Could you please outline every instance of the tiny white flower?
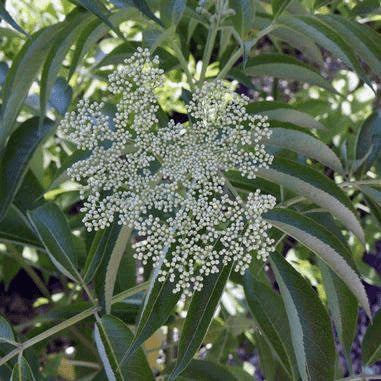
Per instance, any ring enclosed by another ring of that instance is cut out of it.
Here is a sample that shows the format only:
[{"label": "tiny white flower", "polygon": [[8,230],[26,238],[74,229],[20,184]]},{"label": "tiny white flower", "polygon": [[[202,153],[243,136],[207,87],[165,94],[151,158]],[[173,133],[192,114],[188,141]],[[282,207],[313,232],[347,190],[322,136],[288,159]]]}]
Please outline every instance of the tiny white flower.
[{"label": "tiny white flower", "polygon": [[125,63],[123,67],[109,76],[109,91],[120,96],[112,129],[110,121],[102,112],[102,104],[80,101],[77,112],[67,113],[58,130],[81,149],[92,151],[87,159],[76,162],[67,172],[73,179],[82,183],[81,197],[84,201],[82,210],[85,214],[83,221],[88,231],[106,228],[115,221],[135,228],[144,240],[134,243],[135,257],[145,264],[149,259],[159,268],[159,281],[169,280],[175,284],[173,292],[187,296],[202,289],[204,278],[219,271],[223,265],[234,262],[234,270],[243,274],[250,264],[252,250],[264,261],[273,249],[273,241],[266,233],[271,226],[260,216],[275,205],[275,197],[260,194],[259,190],[248,195],[246,200],[232,194],[225,176],[226,171],[235,170],[248,179],[254,179],[258,168],[270,165],[273,157],[266,152],[263,143],[271,134],[266,116],[248,114],[245,108],[249,98],[236,93],[222,81],[208,82],[194,92],[187,109],[191,122],[187,124],[176,124],[172,119],[165,128],[158,126],[157,112],[159,108],[154,89],[162,84],[163,71],[157,67],[158,57],[151,58],[148,50],[139,48]]}]

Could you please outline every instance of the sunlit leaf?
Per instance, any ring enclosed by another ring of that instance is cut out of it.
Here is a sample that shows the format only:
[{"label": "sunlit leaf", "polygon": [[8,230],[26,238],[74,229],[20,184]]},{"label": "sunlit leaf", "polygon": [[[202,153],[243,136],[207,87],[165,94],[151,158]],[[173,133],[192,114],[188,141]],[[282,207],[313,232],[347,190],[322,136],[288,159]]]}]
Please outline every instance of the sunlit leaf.
[{"label": "sunlit leaf", "polygon": [[140,349],[131,357],[127,363],[118,367],[126,348],[131,342],[133,335],[129,328],[122,321],[115,317],[110,315],[105,315],[96,323],[94,331],[95,340],[99,354],[102,360],[108,379],[108,380],[129,381],[148,381],[155,380],[142,350]]},{"label": "sunlit leaf", "polygon": [[204,337],[212,320],[214,312],[220,300],[223,290],[228,279],[233,266],[232,262],[222,268],[219,273],[211,274],[204,280],[203,290],[194,292],[182,330],[179,346],[176,366],[169,377],[169,381],[175,380],[177,376],[181,374],[190,362],[202,343]]},{"label": "sunlit leaf", "polygon": [[331,179],[312,168],[284,158],[276,158],[269,168],[259,168],[257,172],[258,176],[274,182],[285,187],[306,198],[326,209],[342,222],[345,226],[355,234],[364,245],[365,241],[364,234],[356,215],[355,209],[347,196]]},{"label": "sunlit leaf", "polygon": [[330,83],[318,72],[312,67],[302,62],[291,56],[282,54],[262,54],[248,60],[245,69],[246,73],[253,76],[273,76],[280,78],[295,80],[312,84],[313,85],[319,86],[333,92],[337,92]]},{"label": "sunlit leaf", "polygon": [[280,128],[271,128],[272,133],[268,143],[271,145],[291,150],[297,152],[297,153],[314,159],[338,172],[343,172],[342,164],[337,156],[327,145],[317,138],[302,132],[290,129]]},{"label": "sunlit leaf", "polygon": [[277,208],[268,212],[263,216],[274,226],[296,239],[316,254],[337,274],[356,297],[370,317],[370,309],[369,304],[365,290],[358,275],[349,249],[333,234],[328,230],[310,218],[297,212],[284,208]]},{"label": "sunlit leaf", "polygon": [[320,380],[333,381],[334,377],[335,355],[335,351],[334,340],[331,325],[327,311],[323,305],[317,294],[311,287],[307,280],[302,277],[279,253],[273,253],[270,257],[270,262],[281,292],[282,298],[284,302],[291,333],[291,338],[295,353],[298,367],[300,375],[303,381]]},{"label": "sunlit leaf", "polygon": [[33,35],[32,39],[27,41],[16,57],[7,75],[6,83],[3,90],[2,118],[0,132],[0,153],[4,148],[8,137],[13,130],[15,122],[25,99],[33,82],[36,78],[39,71],[58,32],[63,29],[63,24],[59,23],[42,30]]}]

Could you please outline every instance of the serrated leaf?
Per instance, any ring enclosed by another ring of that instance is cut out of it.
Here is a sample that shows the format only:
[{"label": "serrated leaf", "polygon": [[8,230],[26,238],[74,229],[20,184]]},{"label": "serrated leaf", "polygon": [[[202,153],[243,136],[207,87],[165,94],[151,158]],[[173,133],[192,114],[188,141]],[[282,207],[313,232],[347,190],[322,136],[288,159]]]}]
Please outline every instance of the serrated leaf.
[{"label": "serrated leaf", "polygon": [[292,342],[294,349],[300,375],[303,381],[318,380],[333,381],[334,377],[335,352],[334,339],[328,314],[321,302],[317,294],[313,290],[307,280],[302,277],[279,253],[273,253],[270,257],[270,262],[280,289],[284,303],[290,328]]},{"label": "serrated leaf", "polygon": [[322,20],[328,24],[334,29],[341,34],[341,36],[345,37],[347,41],[351,41],[351,43],[358,56],[362,58],[380,79],[381,77],[381,36],[378,34],[376,39],[368,33],[369,29],[366,25],[335,15],[323,15],[325,16],[320,16]]},{"label": "serrated leaf", "polygon": [[[360,167],[357,172],[366,173],[371,167],[375,161],[379,156],[381,152],[381,110],[376,110],[364,121],[360,129],[357,137],[356,148],[356,159],[360,159],[367,155],[367,157],[364,162]],[[371,152],[368,154],[370,148],[371,146]]]},{"label": "serrated leaf", "polygon": [[285,11],[292,1],[293,0],[271,0],[273,14],[273,18],[275,19],[278,17]]},{"label": "serrated leaf", "polygon": [[361,242],[365,245],[365,240],[362,228],[356,216],[354,207],[346,195],[331,179],[312,168],[283,158],[276,158],[269,168],[259,168],[257,172],[258,176],[274,182],[287,188],[319,205],[332,213],[337,218],[351,231],[358,237]]},{"label": "serrated leaf", "polygon": [[204,280],[204,284],[201,291],[196,291],[193,295],[183,327],[179,343],[177,361],[176,365],[169,377],[168,381],[172,381],[183,372],[201,345],[213,317],[214,312],[220,300],[223,290],[228,279],[233,266],[231,262],[225,266],[217,273],[211,274]]},{"label": "serrated leaf", "polygon": [[110,12],[103,3],[99,0],[70,0],[73,4],[79,5],[86,9],[98,17],[121,38],[124,39],[124,36],[119,29],[112,21],[110,18]]},{"label": "serrated leaf", "polygon": [[320,75],[313,67],[306,64],[289,55],[281,54],[262,54],[248,60],[245,68],[245,72],[250,75],[257,76],[272,76],[280,78],[295,80],[312,84],[326,89],[332,92],[336,93],[336,91],[333,87],[330,82]]},{"label": "serrated leaf", "polygon": [[31,211],[27,212],[28,217],[34,229],[46,248],[49,256],[54,265],[66,276],[74,280],[79,280],[79,275],[77,270],[78,260],[78,256],[71,231],[67,221],[64,215],[57,205],[50,203],[45,203],[45,204]]},{"label": "serrated leaf", "polygon": [[358,308],[356,299],[353,294],[346,285],[323,261],[319,261],[319,265],[322,276],[324,288],[327,296],[329,309],[331,313],[340,341],[343,346],[345,355],[349,358],[357,326],[357,316]]},{"label": "serrated leaf", "polygon": [[122,321],[115,317],[110,315],[104,315],[96,324],[94,330],[95,341],[107,375],[109,380],[128,381],[148,381],[155,380],[142,350],[140,349],[132,356],[126,364],[119,367],[119,364],[127,346],[129,345],[133,337],[133,335],[129,328]]},{"label": "serrated leaf", "polygon": [[13,131],[16,119],[32,84],[36,77],[45,59],[49,49],[57,34],[63,27],[61,22],[45,29],[41,30],[31,37],[33,38],[27,41],[17,55],[7,75],[6,83],[3,88],[3,102],[1,110],[2,118],[0,132],[0,152],[4,150],[8,136]]},{"label": "serrated leaf", "polygon": [[302,33],[332,53],[336,57],[341,59],[347,67],[358,73],[360,77],[362,77],[364,81],[370,85],[369,81],[365,75],[363,70],[353,50],[352,46],[348,44],[338,32],[320,19],[315,16],[309,15],[302,15],[300,16],[283,16],[277,20],[279,24],[294,31]]},{"label": "serrated leaf", "polygon": [[65,21],[65,29],[61,31],[58,35],[57,41],[52,45],[42,70],[40,84],[40,100],[41,116],[44,116],[46,111],[46,107],[52,91],[54,87],[59,70],[62,68],[62,62],[81,31],[86,26],[89,21],[94,19],[94,16],[86,12],[78,12],[69,15]]},{"label": "serrated leaf", "polygon": [[295,359],[291,346],[290,348],[291,338],[290,331],[286,321],[284,320],[285,310],[283,303],[279,294],[277,294],[266,285],[256,280],[250,272],[246,271],[244,278],[244,285],[245,295],[252,315],[257,323],[258,327],[269,343],[277,355],[282,366],[286,372],[290,376],[298,370],[294,369]]},{"label": "serrated leaf", "polygon": [[29,35],[24,29],[19,26],[15,20],[14,20],[6,9],[5,6],[5,2],[0,2],[0,17],[15,29],[20,32],[29,37]]},{"label": "serrated leaf", "polygon": [[150,284],[145,297],[144,303],[140,312],[140,316],[134,339],[123,358],[123,362],[128,360],[128,359],[144,341],[148,339],[151,335],[165,323],[180,298],[180,293],[173,293],[176,282],[170,282],[169,278],[162,282],[158,282],[159,267],[156,267],[151,276]]},{"label": "serrated leaf", "polygon": [[272,135],[268,141],[268,144],[297,152],[297,153],[316,160],[330,168],[340,173],[344,172],[342,165],[336,154],[324,143],[320,140],[312,136],[302,132],[290,129],[280,128],[271,128]]},{"label": "serrated leaf", "polygon": [[372,323],[370,324],[365,333],[362,343],[362,353],[361,357],[364,364],[371,364],[381,359],[381,343],[380,339],[381,325],[381,309],[379,309],[374,318]]},{"label": "serrated leaf", "polygon": [[120,263],[133,229],[125,225],[120,229],[119,234],[114,246],[108,262],[106,271],[105,280],[105,309],[108,314],[111,310],[111,304],[116,280]]},{"label": "serrated leaf", "polygon": [[239,379],[233,375],[230,371],[230,367],[225,366],[210,361],[202,360],[192,360],[182,374],[175,380],[182,381],[222,381],[220,380],[229,381],[239,381]]},{"label": "serrated leaf", "polygon": [[24,121],[15,132],[11,135],[4,153],[4,157],[0,163],[0,178],[2,179],[0,183],[0,220],[4,217],[19,188],[28,169],[31,160],[34,153],[38,147],[51,131],[54,125],[50,119],[44,119],[40,129],[39,118],[35,117]]},{"label": "serrated leaf", "polygon": [[297,240],[316,254],[320,258],[337,274],[356,297],[367,313],[370,317],[370,308],[365,290],[357,273],[349,248],[345,245],[333,234],[323,226],[319,224],[312,219],[290,209],[282,208],[277,208],[265,213],[264,218],[274,226]]},{"label": "serrated leaf", "polygon": [[181,19],[185,9],[186,5],[186,0],[162,0],[160,3],[160,18],[163,24],[168,28],[179,23]]},{"label": "serrated leaf", "polygon": [[8,241],[16,244],[23,245],[33,246],[42,249],[41,243],[36,235],[30,226],[29,222],[20,210],[13,204],[11,204],[6,213],[4,217],[0,223],[0,240]]},{"label": "serrated leaf", "polygon": [[316,129],[325,129],[324,125],[322,124],[313,117],[307,113],[297,110],[288,104],[279,102],[261,101],[263,102],[256,102],[250,103],[245,107],[248,112],[253,114],[258,113],[265,115],[271,120],[275,120],[279,121],[292,123],[298,126],[307,128]]},{"label": "serrated leaf", "polygon": [[23,356],[21,357],[17,364],[14,366],[11,377],[10,381],[35,381],[35,378],[32,372],[32,370],[30,366]]}]

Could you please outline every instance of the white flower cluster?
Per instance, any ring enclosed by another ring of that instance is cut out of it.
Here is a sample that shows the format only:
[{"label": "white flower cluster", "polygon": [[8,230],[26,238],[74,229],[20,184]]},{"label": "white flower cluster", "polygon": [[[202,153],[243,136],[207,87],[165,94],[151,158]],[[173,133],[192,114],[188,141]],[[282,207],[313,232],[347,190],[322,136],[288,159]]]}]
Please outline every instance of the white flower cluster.
[{"label": "white flower cluster", "polygon": [[87,159],[76,162],[69,170],[69,176],[82,183],[81,196],[84,200],[85,225],[89,231],[107,228],[115,220],[135,228],[140,239],[135,244],[135,257],[146,263],[150,259],[158,269],[160,282],[168,279],[174,283],[174,291],[186,296],[201,288],[205,277],[220,270],[223,265],[234,261],[234,270],[243,273],[249,266],[253,250],[265,260],[272,249],[273,241],[266,235],[270,225],[260,216],[275,205],[275,199],[268,195],[261,195],[259,190],[243,199],[234,192],[225,176],[226,170],[236,170],[249,179],[255,178],[256,169],[270,165],[273,157],[266,152],[262,141],[271,135],[266,117],[248,114],[245,109],[248,99],[236,93],[221,81],[206,83],[194,93],[187,107],[190,122],[178,125],[172,120],[165,126],[159,126],[157,115],[158,107],[155,90],[162,82],[162,71],[157,68],[158,58],[151,58],[148,50],[138,49],[134,55],[125,61],[125,66],[109,76],[111,92],[120,96],[116,114],[112,121],[102,114],[102,104],[80,102],[77,113],[68,113],[60,125],[60,131],[80,148],[92,151]]}]

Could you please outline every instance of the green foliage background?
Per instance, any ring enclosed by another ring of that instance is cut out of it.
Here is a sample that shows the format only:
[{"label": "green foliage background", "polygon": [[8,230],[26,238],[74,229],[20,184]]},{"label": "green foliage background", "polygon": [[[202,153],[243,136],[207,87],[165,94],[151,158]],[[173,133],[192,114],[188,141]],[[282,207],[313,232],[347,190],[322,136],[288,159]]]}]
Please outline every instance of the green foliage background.
[{"label": "green foliage background", "polygon": [[[259,367],[266,380],[359,380],[353,373],[350,354],[359,316],[366,314],[373,320],[362,341],[362,377],[371,377],[376,361],[381,359],[381,311],[369,306],[363,283],[381,287],[380,275],[362,259],[365,251],[374,252],[381,237],[381,105],[379,100],[381,73],[381,9],[379,1],[259,0],[200,1],[192,0],[94,0],[20,1],[0,1],[0,81],[2,101],[0,135],[0,258],[1,278],[5,291],[21,268],[26,272],[39,291],[33,300],[35,315],[11,325],[4,317],[0,317],[0,380],[227,380],[242,381],[255,379],[253,365],[238,355],[238,348],[259,352]],[[267,264],[259,263],[253,253],[253,264],[243,277],[226,268],[209,280],[204,289],[182,305],[168,283],[159,283],[149,265],[143,267],[132,258],[131,240],[136,238],[131,230],[114,226],[95,234],[86,232],[81,221],[78,185],[68,180],[65,170],[80,157],[72,145],[56,136],[57,122],[83,98],[106,101],[105,112],[112,116],[115,100],[105,91],[108,74],[139,46],[147,47],[160,57],[166,80],[158,98],[163,111],[161,124],[171,117],[182,122],[189,90],[203,80],[226,79],[252,99],[247,112],[268,114],[273,132],[267,148],[276,156],[272,168],[259,170],[257,179],[249,181],[231,170],[229,178],[239,194],[259,188],[277,197],[278,207],[267,214],[278,249]],[[64,338],[68,350],[48,348],[59,338]],[[224,19],[217,13],[216,3],[231,9]],[[334,335],[342,349],[339,357]],[[52,278],[59,288],[51,288]],[[218,23],[212,23],[216,11]]]}]

